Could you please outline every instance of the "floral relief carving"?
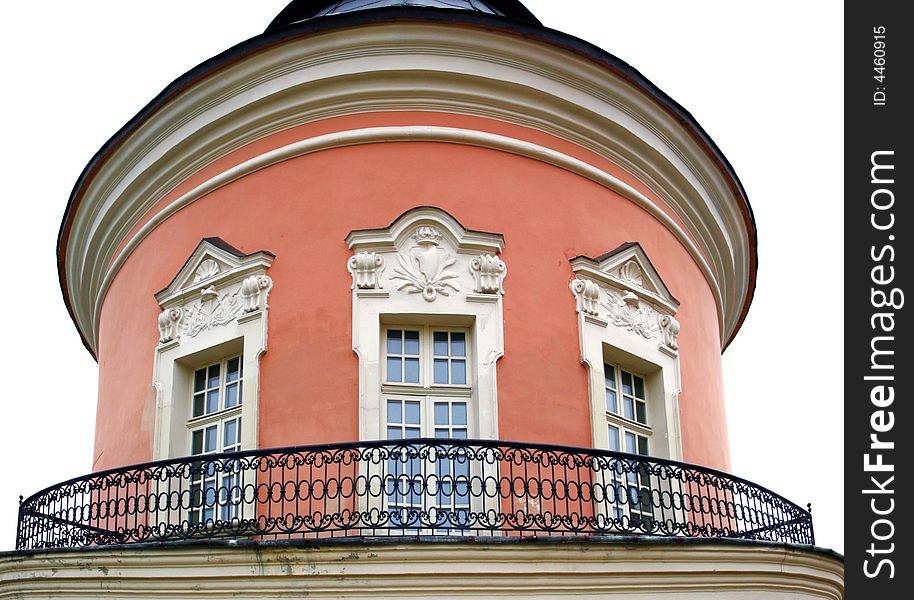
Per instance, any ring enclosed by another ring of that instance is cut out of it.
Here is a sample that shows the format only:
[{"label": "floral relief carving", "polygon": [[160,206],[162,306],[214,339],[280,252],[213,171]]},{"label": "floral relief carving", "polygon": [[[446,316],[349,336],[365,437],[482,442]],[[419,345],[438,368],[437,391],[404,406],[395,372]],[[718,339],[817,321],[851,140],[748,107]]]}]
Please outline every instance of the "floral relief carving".
[{"label": "floral relief carving", "polygon": [[232,321],[242,312],[243,304],[240,292],[227,293],[220,296],[212,297],[213,291],[211,287],[208,294],[199,300],[185,307],[182,322],[182,335],[193,337],[210,328],[224,325]]},{"label": "floral relief carving", "polygon": [[[167,287],[156,294],[155,299],[163,310],[157,317],[160,345],[179,341],[182,337],[193,338],[201,337],[196,341],[206,344],[213,340],[219,341],[220,333],[200,335],[205,332],[231,324],[237,320],[239,325],[256,320],[255,312],[267,310],[267,299],[273,287],[273,280],[264,272],[270,267],[275,256],[266,250],[245,254],[219,238],[204,238]],[[244,334],[232,328],[225,335]],[[251,319],[241,319],[246,314],[252,314]],[[169,344],[162,351],[171,349]]]},{"label": "floral relief carving", "polygon": [[382,288],[380,277],[385,265],[385,259],[380,255],[373,252],[359,252],[350,258],[348,264],[348,268],[353,278],[352,289],[360,289],[365,290]]},{"label": "floral relief carving", "polygon": [[678,350],[678,337],[681,327],[680,323],[673,316],[660,312],[640,298],[636,293],[625,290],[618,290],[600,285],[595,281],[577,278],[571,281],[570,288],[576,299],[578,312],[592,317],[603,318],[615,326],[635,333],[646,339],[659,339],[663,345],[672,350]]},{"label": "floral relief carving", "polygon": [[408,250],[406,254],[401,253],[397,256],[399,268],[395,269],[391,280],[403,281],[398,290],[407,290],[410,294],[420,293],[426,302],[434,302],[440,295],[449,296],[449,290],[460,291],[454,281],[459,278],[458,274],[448,269],[457,263],[447,251],[439,246],[442,235],[435,227],[421,225],[413,235],[416,245]]},{"label": "floral relief carving", "polygon": [[505,263],[495,256],[490,254],[485,254],[475,258],[470,262],[469,267],[471,273],[475,279],[475,292],[483,294],[496,294],[503,293],[502,285],[507,269]]},{"label": "floral relief carving", "polygon": [[605,290],[606,299],[602,304],[606,309],[610,321],[615,325],[636,333],[647,339],[656,338],[660,330],[660,315],[657,311],[642,303],[636,294],[627,291],[619,293],[609,290]]}]

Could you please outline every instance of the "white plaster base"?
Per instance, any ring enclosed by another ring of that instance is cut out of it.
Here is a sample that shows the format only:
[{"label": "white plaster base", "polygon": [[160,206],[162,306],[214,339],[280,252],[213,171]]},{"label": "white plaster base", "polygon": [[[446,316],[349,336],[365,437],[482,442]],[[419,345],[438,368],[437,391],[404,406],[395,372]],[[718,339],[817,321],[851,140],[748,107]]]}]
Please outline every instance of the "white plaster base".
[{"label": "white plaster base", "polygon": [[611,540],[582,542],[544,541],[528,542],[506,539],[494,542],[388,542],[340,543],[312,547],[285,545],[204,545],[34,553],[10,553],[0,556],[0,598],[315,598],[588,598],[644,599],[651,598],[700,600],[711,597],[732,600],[843,599],[843,561],[835,555],[820,550],[751,543]]}]

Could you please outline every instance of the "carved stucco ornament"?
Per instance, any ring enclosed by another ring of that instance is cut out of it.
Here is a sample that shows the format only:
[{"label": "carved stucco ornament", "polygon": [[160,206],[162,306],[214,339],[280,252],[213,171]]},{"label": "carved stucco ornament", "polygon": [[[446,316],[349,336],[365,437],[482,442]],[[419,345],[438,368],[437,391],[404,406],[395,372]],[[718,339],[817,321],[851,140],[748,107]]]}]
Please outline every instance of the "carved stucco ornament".
[{"label": "carved stucco ornament", "polygon": [[663,342],[665,345],[673,350],[678,350],[678,336],[682,327],[676,318],[668,315],[660,315],[660,321],[661,333],[663,338]]},{"label": "carved stucco ornament", "polygon": [[268,296],[273,287],[273,280],[263,272],[272,264],[273,254],[263,251],[247,255],[218,238],[206,238],[200,244],[167,288],[156,294],[156,299],[164,310],[158,317],[159,343],[164,344],[177,340],[182,336],[195,337],[207,330],[229,324],[243,315],[266,309]]},{"label": "carved stucco ornament", "polygon": [[217,292],[210,288],[205,290],[200,300],[185,307],[181,331],[182,335],[193,337],[210,328],[224,325],[234,320],[241,312],[243,306],[239,292],[226,293],[219,297]]},{"label": "carved stucco ornament", "polygon": [[369,290],[382,288],[380,276],[384,269],[385,265],[385,261],[382,256],[374,252],[358,252],[348,260],[348,268],[353,278],[352,289]]},{"label": "carved stucco ornament", "polygon": [[577,312],[634,333],[646,339],[657,339],[666,350],[678,351],[678,337],[681,327],[674,316],[678,309],[679,303],[671,294],[641,246],[635,242],[628,242],[597,258],[579,256],[570,261],[576,278],[571,283],[571,290],[576,297]]},{"label": "carved stucco ornament", "polygon": [[507,269],[505,263],[495,256],[490,254],[486,254],[474,258],[469,264],[470,273],[475,277],[475,283],[474,292],[482,294],[499,294],[503,293],[503,281],[506,275]]},{"label": "carved stucco ornament", "polygon": [[618,327],[632,331],[647,339],[657,337],[660,330],[660,313],[649,306],[642,303],[636,294],[628,291],[619,293],[605,288],[604,293],[605,300],[600,304],[606,308],[609,321]]},{"label": "carved stucco ornament", "polygon": [[175,308],[164,310],[158,317],[158,324],[160,335],[159,342],[163,344],[175,340],[179,335],[179,325],[183,315],[183,310]]},{"label": "carved stucco ornament", "polygon": [[678,350],[678,337],[681,327],[678,321],[671,315],[661,313],[634,293],[627,290],[617,290],[590,280],[577,278],[570,282],[570,288],[576,299],[576,311],[582,314],[606,320],[614,326],[633,332],[647,339],[659,339],[662,344],[673,350]]},{"label": "carved stucco ornament", "polygon": [[242,298],[242,312],[249,313],[254,312],[268,308],[267,300],[273,285],[272,279],[266,275],[255,275],[247,278],[243,281],[240,289],[240,293]]},{"label": "carved stucco ornament", "polygon": [[633,260],[630,260],[621,267],[619,271],[619,275],[621,279],[630,283],[635,286],[641,288],[645,287],[643,273],[638,263]]},{"label": "carved stucco ornament", "polygon": [[194,274],[193,284],[195,284],[217,276],[221,270],[218,263],[212,259],[206,259],[199,265]]},{"label": "carved stucco ornament", "polygon": [[456,262],[445,249],[439,247],[442,234],[433,226],[420,226],[413,235],[416,245],[408,250],[406,254],[401,253],[397,255],[399,267],[394,270],[395,275],[390,279],[402,281],[398,289],[406,290],[410,293],[420,293],[426,302],[434,302],[439,295],[448,296],[450,291],[460,291],[455,282],[460,276],[450,269]]},{"label": "carved stucco ornament", "polygon": [[595,282],[582,279],[574,279],[570,284],[570,288],[576,299],[577,306],[576,309],[579,313],[595,316],[599,316],[599,302],[600,288]]}]

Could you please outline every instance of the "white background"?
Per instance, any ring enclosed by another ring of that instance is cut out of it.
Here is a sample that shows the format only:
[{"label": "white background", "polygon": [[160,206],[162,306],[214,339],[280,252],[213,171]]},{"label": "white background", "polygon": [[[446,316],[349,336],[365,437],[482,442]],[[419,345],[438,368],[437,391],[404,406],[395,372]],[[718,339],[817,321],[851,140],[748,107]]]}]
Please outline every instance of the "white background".
[{"label": "white background", "polygon": [[[527,0],[526,5],[548,26],[590,41],[631,64],[693,114],[730,160],[746,188],[758,222],[760,262],[757,294],[743,329],[723,357],[734,472],[802,504],[813,503],[818,545],[843,551],[843,251],[843,15],[838,2],[782,0],[760,3],[713,0],[629,2],[602,0]],[[117,0],[54,1],[4,3],[0,36],[3,86],[0,96],[2,169],[0,246],[8,266],[0,297],[2,372],[0,447],[0,551],[14,545],[17,497],[91,470],[97,366],[82,345],[61,299],[56,273],[56,236],[67,198],[82,169],[101,145],[173,79],[211,56],[262,31],[287,0],[158,0],[152,3]]]}]

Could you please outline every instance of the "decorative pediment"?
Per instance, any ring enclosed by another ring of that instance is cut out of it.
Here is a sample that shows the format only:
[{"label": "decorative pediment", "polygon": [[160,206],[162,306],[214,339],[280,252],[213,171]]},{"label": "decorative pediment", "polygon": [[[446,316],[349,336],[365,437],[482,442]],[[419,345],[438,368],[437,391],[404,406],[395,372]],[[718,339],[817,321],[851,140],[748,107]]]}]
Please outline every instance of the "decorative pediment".
[{"label": "decorative pediment", "polygon": [[674,316],[680,304],[672,295],[638,242],[629,242],[596,258],[580,256],[571,260],[572,268],[576,275],[583,275],[598,282],[604,283],[622,290],[630,291]]},{"label": "decorative pediment", "polygon": [[381,291],[414,295],[429,303],[457,295],[471,295],[497,297],[504,293],[503,282],[507,272],[506,264],[497,256],[504,248],[504,238],[499,234],[467,230],[447,212],[433,207],[420,207],[403,214],[387,228],[352,231],[347,238],[347,244],[354,253],[347,265],[353,279],[352,288],[358,292]]},{"label": "decorative pediment", "polygon": [[570,284],[570,288],[575,297],[577,312],[587,319],[597,324],[607,325],[611,324],[647,339],[658,339],[662,349],[674,352],[678,349],[678,336],[681,324],[674,318],[680,304],[671,294],[639,243],[627,243],[601,256],[594,258],[580,256],[570,260],[575,277]]},{"label": "decorative pediment", "polygon": [[219,238],[205,238],[197,247],[167,287],[154,296],[163,310],[158,319],[161,345],[172,342],[183,336],[194,337],[207,330],[229,324],[244,315],[267,309],[267,299],[273,284],[265,272],[271,265],[275,255],[262,251],[251,254],[245,254]]}]

